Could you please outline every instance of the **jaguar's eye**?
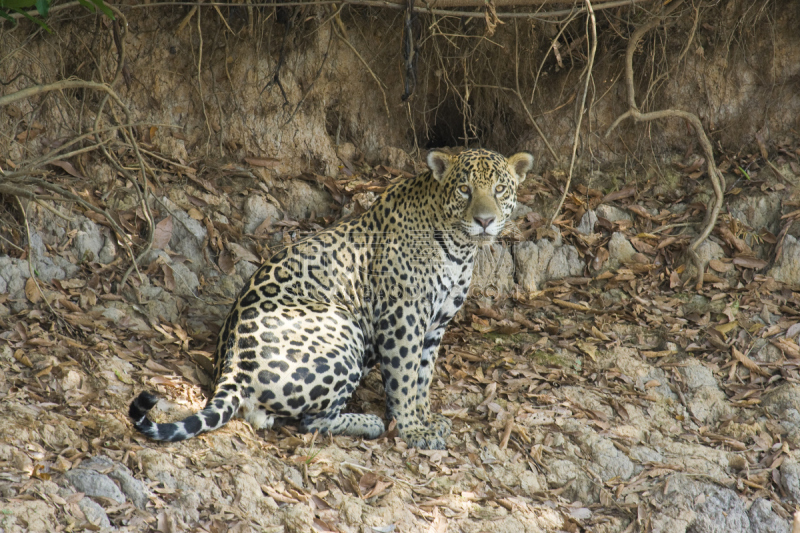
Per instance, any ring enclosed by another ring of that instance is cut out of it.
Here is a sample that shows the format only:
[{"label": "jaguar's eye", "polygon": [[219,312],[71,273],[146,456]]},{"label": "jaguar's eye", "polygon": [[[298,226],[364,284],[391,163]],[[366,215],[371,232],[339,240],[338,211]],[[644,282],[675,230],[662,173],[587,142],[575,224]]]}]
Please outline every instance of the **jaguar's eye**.
[{"label": "jaguar's eye", "polygon": [[469,186],[465,185],[462,185],[458,187],[458,189],[462,194],[469,195],[471,192],[471,190]]},{"label": "jaguar's eye", "polygon": [[504,185],[497,185],[495,188],[495,192],[498,194],[502,193],[506,190],[506,186]]}]

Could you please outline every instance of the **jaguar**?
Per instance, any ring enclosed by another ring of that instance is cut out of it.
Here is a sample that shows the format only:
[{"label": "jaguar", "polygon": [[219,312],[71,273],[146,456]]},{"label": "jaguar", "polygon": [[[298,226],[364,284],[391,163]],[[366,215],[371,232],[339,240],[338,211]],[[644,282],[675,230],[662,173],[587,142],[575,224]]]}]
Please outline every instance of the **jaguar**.
[{"label": "jaguar", "polygon": [[452,425],[445,416],[431,411],[430,388],[439,346],[446,327],[465,302],[478,248],[491,242],[501,233],[515,205],[517,188],[533,165],[533,155],[523,151],[508,158],[486,149],[469,149],[456,154],[434,149],[427,155],[427,171],[391,186],[361,215],[334,224],[277,252],[253,274],[238,296],[221,328],[214,357],[213,393],[202,410],[174,423],[155,423],[146,415],[159,399],[145,390],[130,404],[129,415],[136,429],[156,441],[180,441],[221,427],[237,414],[259,430],[291,424],[304,431],[375,439],[385,432],[384,421],[378,415],[342,412],[366,372],[378,364],[386,395],[386,420],[395,420],[398,433],[409,446],[424,449],[444,449]]}]

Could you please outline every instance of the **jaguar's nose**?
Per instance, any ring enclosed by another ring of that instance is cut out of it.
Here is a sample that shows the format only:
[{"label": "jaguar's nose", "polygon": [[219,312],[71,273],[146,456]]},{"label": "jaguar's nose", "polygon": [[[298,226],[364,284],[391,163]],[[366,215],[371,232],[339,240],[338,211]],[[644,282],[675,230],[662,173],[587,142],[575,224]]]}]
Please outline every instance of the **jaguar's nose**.
[{"label": "jaguar's nose", "polygon": [[484,228],[484,230],[488,228],[495,220],[495,216],[487,217],[481,217],[475,216],[474,219],[478,224]]}]

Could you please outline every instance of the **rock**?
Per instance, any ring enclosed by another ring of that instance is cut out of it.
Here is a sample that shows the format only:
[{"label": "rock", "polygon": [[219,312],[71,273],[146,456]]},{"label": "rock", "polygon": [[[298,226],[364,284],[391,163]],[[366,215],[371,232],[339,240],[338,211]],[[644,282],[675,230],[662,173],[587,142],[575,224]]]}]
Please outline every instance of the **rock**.
[{"label": "rock", "polygon": [[413,171],[414,166],[413,164],[413,160],[404,150],[390,146],[382,146],[379,152],[380,160],[386,162],[391,167],[396,169]]},{"label": "rock", "polygon": [[564,492],[565,497],[575,500],[581,500],[584,504],[593,502],[596,499],[593,494],[597,491],[594,488],[595,482],[589,478],[585,472],[577,465],[572,461],[561,459],[550,462],[549,466],[550,470],[547,475],[548,484],[550,488],[555,488],[568,487]]},{"label": "rock", "polygon": [[106,238],[103,246],[100,251],[98,255],[99,262],[102,264],[108,264],[112,262],[116,258],[117,252],[117,247],[114,242],[114,240],[110,238]]},{"label": "rock", "polygon": [[202,248],[202,245],[207,235],[207,231],[204,225],[200,222],[192,218],[183,210],[166,197],[162,197],[162,201],[173,217],[173,230],[169,245],[172,250],[188,258],[191,266],[199,272],[205,267],[206,263]]},{"label": "rock", "polygon": [[756,232],[760,230],[765,229],[773,233],[777,233],[777,224],[780,216],[781,198],[781,193],[766,194],[768,195],[752,194],[742,194],[734,196],[728,200],[728,212],[732,217],[737,219]]},{"label": "rock", "polygon": [[785,460],[780,468],[781,478],[781,484],[786,492],[796,503],[800,503],[800,465],[795,461],[789,460]]},{"label": "rock", "polygon": [[248,234],[253,234],[258,227],[268,219],[270,224],[281,219],[282,217],[278,209],[264,197],[260,195],[255,195],[247,198],[244,203],[244,231]]},{"label": "rock", "polygon": [[69,370],[63,378],[62,377],[61,384],[62,388],[66,391],[67,390],[79,389],[81,385],[81,374],[73,370]]},{"label": "rock", "polygon": [[56,517],[56,507],[41,500],[24,501],[20,500],[4,500],[0,509],[0,531],[7,533],[48,533],[54,531],[54,525],[60,523]]},{"label": "rock", "polygon": [[654,517],[653,532],[666,533],[754,533],[743,502],[734,491],[709,483],[698,482],[683,474],[675,474],[668,477],[665,486],[665,494],[659,496],[662,509],[658,516]]},{"label": "rock", "polygon": [[121,504],[125,502],[125,496],[111,478],[94,470],[81,468],[77,468],[67,472],[66,477],[73,486],[79,491],[84,493],[88,496],[109,498]]},{"label": "rock", "polygon": [[518,218],[523,217],[534,211],[526,205],[521,203],[517,203],[510,216],[508,220],[515,220]]},{"label": "rock", "polygon": [[571,245],[562,245],[559,232],[556,241],[552,242],[546,239],[541,239],[536,242],[523,242],[514,247],[514,266],[516,280],[524,292],[538,291],[545,282],[571,276],[579,276],[583,273],[584,265],[575,247]]},{"label": "rock", "polygon": [[[683,363],[688,365],[683,366],[678,369],[682,376],[686,385],[690,389],[697,389],[701,387],[717,387],[717,382],[709,368],[695,360],[689,359]],[[696,364],[691,364],[693,362]]]},{"label": "rock", "polygon": [[590,235],[594,233],[594,227],[598,220],[598,217],[595,211],[591,210],[585,212],[580,221],[579,226],[575,229],[580,233],[586,235]]},{"label": "rock", "polygon": [[104,473],[112,479],[118,482],[122,491],[134,504],[138,509],[144,509],[149,499],[148,492],[143,482],[133,477],[129,469],[121,463],[116,462],[105,456],[97,456],[84,461],[80,464],[80,468],[91,469]]},{"label": "rock", "polygon": [[777,259],[774,266],[768,271],[767,275],[778,281],[794,287],[800,287],[800,242],[794,236],[787,234],[784,240],[781,255]]},{"label": "rock", "polygon": [[312,509],[307,503],[298,504],[286,506],[283,511],[284,524],[288,533],[304,533],[315,530],[314,523],[314,513]]},{"label": "rock", "polygon": [[594,461],[590,463],[590,468],[594,470],[600,477],[604,481],[617,477],[627,481],[634,473],[634,466],[631,460],[621,451],[615,447],[614,443],[610,440],[593,434],[588,437],[585,442],[585,447],[592,457]]},{"label": "rock", "polygon": [[30,275],[27,261],[22,260],[5,256],[0,256],[0,294],[9,294],[12,299],[24,298],[24,288],[26,280],[30,277]]},{"label": "rock", "polygon": [[791,529],[789,523],[778,516],[772,509],[772,503],[764,498],[758,498],[753,503],[748,513],[750,521],[751,531],[759,533],[790,533]]},{"label": "rock", "polygon": [[604,218],[613,223],[622,220],[629,221],[633,220],[630,214],[627,212],[614,206],[606,204],[600,204],[596,210],[596,216]]},{"label": "rock", "polygon": [[172,262],[171,266],[175,283],[174,293],[183,296],[194,299],[199,286],[199,280],[196,274],[184,263]]},{"label": "rock", "polygon": [[789,410],[800,411],[800,385],[792,383],[785,383],[780,385],[765,395],[762,399],[761,406],[771,414],[780,418],[784,416]]},{"label": "rock", "polygon": [[336,146],[336,152],[338,157],[344,161],[352,162],[356,155],[356,148],[352,143],[348,142],[344,142]]},{"label": "rock", "polygon": [[631,244],[621,232],[614,232],[608,244],[609,256],[608,262],[606,264],[607,267],[613,269],[619,268],[622,264],[631,260],[636,251]]},{"label": "rock", "polygon": [[100,252],[105,242],[105,238],[101,233],[99,227],[92,221],[87,219],[81,223],[74,240],[74,247],[79,262],[87,262],[98,261]]},{"label": "rock", "polygon": [[[39,233],[32,233],[29,245],[32,253],[33,264],[39,278],[48,283],[54,279],[65,279],[75,275],[79,272],[79,267],[60,256],[49,257],[42,237]],[[27,261],[25,267],[27,270]]]},{"label": "rock", "polygon": [[[696,250],[696,252],[702,264],[706,267],[711,260],[717,260],[726,256],[720,245],[710,239],[706,239],[700,244]],[[692,267],[694,267],[694,263],[690,263]]]},{"label": "rock", "polygon": [[513,286],[514,261],[508,247],[499,243],[495,243],[478,249],[473,274],[472,282],[470,286],[470,293],[480,299],[487,299],[492,300],[503,295],[508,295]]},{"label": "rock", "polygon": [[289,217],[296,220],[303,220],[309,218],[313,212],[319,217],[333,213],[333,200],[330,194],[319,186],[310,184],[300,179],[292,179],[285,182],[285,189],[270,189],[288,212]]},{"label": "rock", "polygon": [[103,507],[94,501],[87,497],[85,497],[78,501],[78,505],[88,521],[95,526],[102,528],[111,528],[111,523]]}]

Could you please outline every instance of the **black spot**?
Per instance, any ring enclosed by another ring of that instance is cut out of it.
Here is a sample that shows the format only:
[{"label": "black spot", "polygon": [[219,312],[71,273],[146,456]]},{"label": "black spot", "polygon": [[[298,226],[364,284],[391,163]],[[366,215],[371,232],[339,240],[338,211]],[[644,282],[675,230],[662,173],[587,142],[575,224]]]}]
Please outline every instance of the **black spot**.
[{"label": "black spot", "polygon": [[309,369],[307,368],[298,368],[296,371],[291,374],[291,378],[296,381],[300,381],[305,379],[305,378],[309,373]]},{"label": "black spot", "polygon": [[[277,295],[280,291],[280,286],[275,283],[269,283],[260,287],[260,290],[263,295],[267,297],[273,297]],[[273,309],[274,311],[274,304]]]},{"label": "black spot", "polygon": [[293,278],[291,271],[281,266],[277,268],[274,274],[277,281],[281,283],[285,283],[289,281]]},{"label": "black spot", "polygon": [[400,355],[402,358],[406,358],[408,354],[408,348],[405,346],[401,346],[399,350]]},{"label": "black spot", "polygon": [[248,385],[252,381],[251,377],[247,374],[240,372],[241,373],[237,373],[233,380],[238,384],[247,383]]},{"label": "black spot", "polygon": [[322,379],[323,383],[327,384],[328,385],[332,384],[334,379],[332,375],[327,375]]},{"label": "black spot", "polygon": [[286,372],[289,368],[289,364],[284,361],[271,361],[267,364],[269,368],[277,369],[281,372]]},{"label": "black spot", "polygon": [[260,353],[261,358],[268,360],[274,356],[279,355],[280,351],[278,347],[274,346],[263,346]]},{"label": "black spot", "polygon": [[[252,349],[258,347],[258,342],[256,338],[252,337],[243,337],[239,339],[238,346],[239,349]],[[245,333],[241,330],[245,327],[245,323],[239,326],[239,333]],[[252,331],[246,332],[249,333],[255,330],[257,326],[255,324],[251,324],[253,325]]]},{"label": "black spot", "polygon": [[266,300],[261,303],[259,307],[262,312],[266,313],[270,313],[275,311],[277,307],[274,303],[268,300]]},{"label": "black spot", "polygon": [[223,390],[235,392],[238,391],[238,386],[234,384],[226,384],[221,386],[222,391]]},{"label": "black spot", "polygon": [[252,320],[258,317],[259,312],[257,308],[253,307],[250,307],[241,312],[241,320]]},{"label": "black spot", "polygon": [[200,419],[197,415],[191,415],[183,421],[185,431],[188,433],[195,434],[199,432],[202,427],[202,423]]},{"label": "black spot", "polygon": [[238,364],[239,369],[240,369],[246,372],[252,372],[258,368],[258,364],[256,362],[250,361],[240,361]]},{"label": "black spot", "polygon": [[309,397],[312,401],[316,400],[321,396],[327,395],[329,392],[328,388],[321,385],[317,385],[309,392]]},{"label": "black spot", "polygon": [[396,356],[391,359],[391,366],[396,369],[399,369],[400,367],[400,358]]},{"label": "black spot", "polygon": [[334,373],[336,376],[345,375],[349,372],[348,371],[347,367],[340,362],[337,361],[334,365]]},{"label": "black spot", "polygon": [[389,350],[391,350],[395,348],[396,344],[394,339],[390,338],[388,338],[383,344],[384,349]]},{"label": "black spot", "polygon": [[392,391],[396,391],[398,389],[399,385],[399,384],[396,378],[392,378],[389,384]]},{"label": "black spot", "polygon": [[258,380],[263,384],[267,385],[273,382],[276,383],[280,380],[280,376],[278,374],[271,372],[267,370],[261,370],[258,375]]},{"label": "black spot", "polygon": [[292,408],[297,409],[303,406],[306,402],[305,398],[301,396],[301,397],[289,399],[287,402],[288,406]]},{"label": "black spot", "polygon": [[290,383],[286,383],[283,388],[283,395],[287,397],[291,395],[293,393],[294,389],[294,384]]},{"label": "black spot", "polygon": [[258,400],[261,404],[265,404],[270,400],[275,399],[276,396],[275,393],[270,390],[264,390],[259,397]]},{"label": "black spot", "polygon": [[206,424],[210,428],[215,428],[219,424],[220,418],[219,413],[211,411],[204,411],[203,414]]},{"label": "black spot", "polygon": [[280,339],[271,331],[267,331],[261,334],[261,339],[264,343],[275,344],[280,344]]},{"label": "black spot", "polygon": [[247,293],[242,299],[240,303],[242,307],[249,307],[255,304],[259,299],[257,292],[253,290]]},{"label": "black spot", "polygon": [[337,382],[335,386],[334,387],[334,391],[337,392],[344,386],[346,385],[346,381],[344,380],[340,380],[342,381]]}]

